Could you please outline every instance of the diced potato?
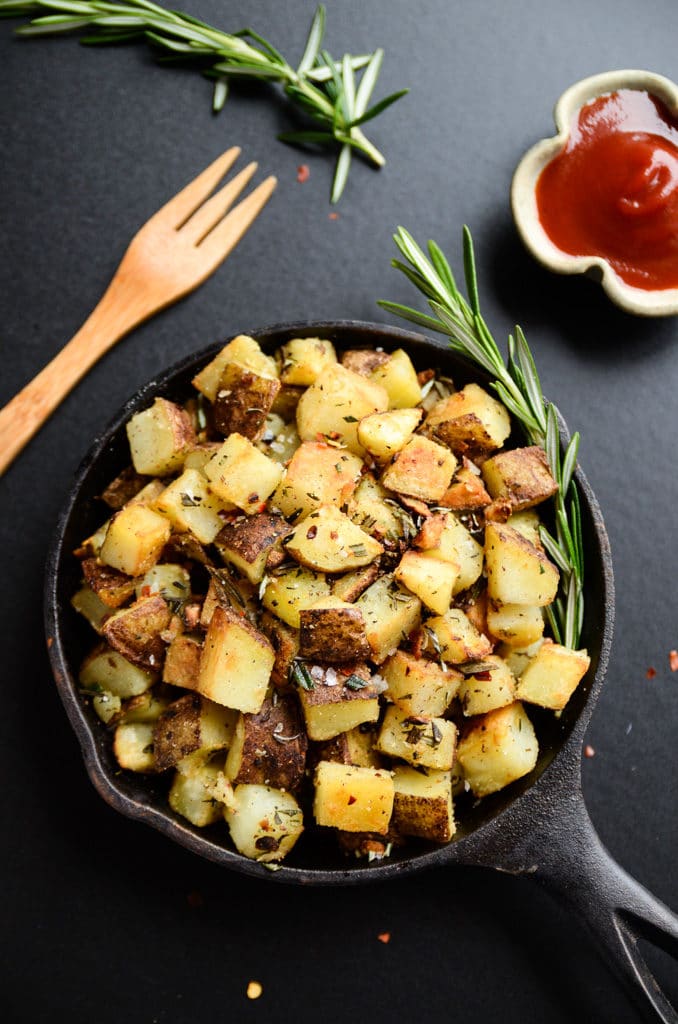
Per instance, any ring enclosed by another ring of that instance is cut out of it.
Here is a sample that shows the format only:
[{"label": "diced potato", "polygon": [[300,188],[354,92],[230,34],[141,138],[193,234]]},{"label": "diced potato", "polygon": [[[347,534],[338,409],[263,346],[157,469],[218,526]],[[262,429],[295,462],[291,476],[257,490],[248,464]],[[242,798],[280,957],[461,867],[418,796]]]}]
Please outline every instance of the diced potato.
[{"label": "diced potato", "polygon": [[306,724],[306,730],[310,739],[320,741],[329,739],[365,723],[377,722],[379,715],[379,701],[377,691],[369,684],[369,673],[344,676],[341,672],[330,667],[323,670],[311,669],[312,685],[306,688],[299,687],[297,691]]},{"label": "diced potato", "polygon": [[389,409],[406,409],[417,405],[421,399],[421,389],[416,372],[410,358],[403,349],[398,349],[393,352],[388,360],[374,369],[370,375],[371,379],[385,388],[389,399]]},{"label": "diced potato", "polygon": [[367,566],[358,568],[335,579],[332,585],[332,595],[343,601],[352,603],[379,577],[379,569],[377,563],[373,563]]},{"label": "diced potato", "polygon": [[415,408],[401,408],[381,413],[377,413],[364,417],[358,425],[358,440],[364,447],[378,462],[385,463],[401,450],[410,439],[422,417],[422,410]]},{"label": "diced potato", "polygon": [[296,524],[294,531],[285,542],[286,551],[303,565],[315,570],[333,573],[347,571],[369,564],[383,552],[382,545],[358,527],[334,505],[323,505]]},{"label": "diced potato", "polygon": [[492,645],[488,638],[477,630],[463,611],[458,608],[451,608],[443,615],[429,618],[424,627],[433,651],[446,662],[454,664],[462,664],[469,661],[479,661],[491,653]]},{"label": "diced potato", "polygon": [[375,581],[355,602],[355,606],[362,611],[366,625],[367,638],[372,650],[372,660],[380,665],[420,623],[421,603],[417,597],[402,590],[392,575],[385,574]]},{"label": "diced potato", "polygon": [[505,643],[519,647],[528,646],[540,638],[544,631],[544,617],[542,608],[538,606],[531,606],[510,604],[504,605],[489,602],[487,609],[487,627],[493,637]]},{"label": "diced potato", "polygon": [[264,785],[250,784],[240,784],[234,790],[235,804],[234,809],[227,809],[225,816],[232,840],[238,852],[249,858],[265,863],[282,860],[292,849],[303,830],[303,813],[293,795]]},{"label": "diced potato", "polygon": [[278,485],[282,476],[282,467],[262,453],[246,438],[235,432],[227,438],[219,450],[205,466],[205,472],[212,491],[221,499],[234,504],[249,515],[262,510],[263,504]]},{"label": "diced potato", "polygon": [[530,508],[553,496],[558,491],[558,485],[551,474],[544,450],[537,445],[500,452],[486,460],[482,466],[482,475],[492,499],[507,500],[515,511]]},{"label": "diced potato", "polygon": [[372,768],[383,767],[383,760],[373,746],[375,734],[363,726],[353,728],[330,739],[315,744],[312,752],[317,761],[330,761],[348,765]]},{"label": "diced potato", "polygon": [[127,506],[113,516],[109,524],[99,557],[102,562],[130,576],[139,576],[146,572],[158,559],[171,534],[170,524],[163,516],[142,505]]},{"label": "diced potato", "polygon": [[162,635],[169,627],[171,615],[170,606],[158,595],[142,598],[110,615],[103,624],[102,633],[108,644],[121,654],[129,661],[146,671],[155,672],[160,670],[165,652],[165,643]]},{"label": "diced potato", "polygon": [[239,714],[226,762],[226,775],[234,783],[261,784],[284,790],[297,790],[303,780],[308,742],[298,704],[294,695],[286,696],[275,695],[273,699],[267,698],[257,714]]},{"label": "diced potato", "polygon": [[235,725],[235,714],[232,710],[205,699],[194,693],[189,693],[170,704],[159,717],[155,724],[153,737],[155,762],[158,769],[163,770],[175,766],[185,757],[198,751],[205,755],[217,750],[226,749],[231,741]]},{"label": "diced potato", "polygon": [[352,522],[359,526],[363,531],[380,540],[396,541],[404,535],[407,525],[410,521],[407,515],[384,487],[369,474],[365,474],[361,479],[347,507],[347,513]]},{"label": "diced potato", "polygon": [[266,418],[272,407],[280,388],[280,381],[257,373],[236,363],[228,363],[225,367],[219,382],[213,406],[213,421],[215,429],[224,436],[236,432],[253,441],[258,440],[263,433],[266,425]]},{"label": "diced potato", "polygon": [[306,387],[312,385],[331,366],[337,362],[336,352],[333,345],[330,341],[318,338],[295,338],[283,345],[281,352],[283,361],[282,365],[281,378],[284,384]]},{"label": "diced potato", "polygon": [[393,701],[404,711],[413,716],[422,716],[435,717],[442,716],[456,695],[462,678],[461,674],[452,669],[442,668],[436,663],[428,659],[416,658],[411,654],[398,650],[381,666],[380,673],[389,685],[385,695]]},{"label": "diced potato", "polygon": [[195,441],[195,432],[189,415],[183,408],[163,398],[156,398],[150,408],[134,415],[127,423],[126,428],[132,459],[136,472],[150,476],[165,476],[181,468],[186,451]]},{"label": "diced potato", "polygon": [[336,363],[327,369],[318,380],[302,394],[297,407],[297,429],[302,440],[318,440],[320,435],[333,440],[343,442],[349,450],[360,456],[365,455],[365,450],[358,440],[357,431],[358,422],[365,416],[386,410],[389,404],[387,391],[382,386]]},{"label": "diced potato", "polygon": [[84,558],[81,564],[85,581],[90,588],[110,610],[119,607],[132,597],[135,591],[135,580],[118,570],[103,564],[96,558]]},{"label": "diced potato", "polygon": [[382,769],[345,765],[334,762],[323,761],[317,766],[315,777],[314,817],[319,825],[335,828],[350,832],[374,832],[381,835],[387,833],[393,809],[394,789],[392,774]]},{"label": "diced potato", "polygon": [[498,655],[502,657],[508,664],[517,681],[533,657],[534,657],[544,641],[542,637],[530,645],[523,647],[513,647],[505,643],[500,644],[497,650]]},{"label": "diced potato", "polygon": [[163,681],[171,685],[192,690],[196,689],[199,672],[202,649],[202,644],[200,640],[187,634],[180,634],[172,640],[167,649],[163,669]]},{"label": "diced potato", "polygon": [[171,702],[166,696],[157,694],[154,690],[148,690],[143,693],[125,700],[122,706],[120,720],[127,723],[140,722],[153,724],[167,708]]},{"label": "diced potato", "polygon": [[394,572],[394,578],[421,599],[424,605],[438,614],[443,614],[450,606],[454,585],[458,575],[458,568],[449,562],[409,549],[404,554]]},{"label": "diced potato", "polygon": [[105,620],[111,613],[111,608],[107,605],[87,586],[83,586],[71,597],[71,605],[78,613],[82,615],[97,633],[101,633]]},{"label": "diced potato", "polygon": [[380,348],[373,349],[352,349],[344,351],[341,357],[341,364],[348,369],[363,376],[369,377],[375,369],[389,361],[390,356]]},{"label": "diced potato", "polygon": [[301,444],[295,421],[283,424],[269,440],[267,430],[263,434],[262,439],[257,442],[257,447],[271,459],[281,465],[285,467]]},{"label": "diced potato", "polygon": [[331,595],[320,599],[308,608],[300,611],[300,653],[304,659],[337,663],[342,663],[354,661],[370,656],[371,650],[367,639],[363,614],[355,605]]},{"label": "diced potato", "polygon": [[234,566],[252,583],[260,583],[265,575],[267,560],[272,551],[281,548],[282,539],[291,532],[291,528],[287,522],[279,516],[263,513],[253,517],[242,516],[225,525],[215,539],[215,545],[224,561]]},{"label": "diced potato", "polygon": [[145,670],[130,662],[117,651],[105,645],[96,648],[82,663],[78,676],[79,684],[84,690],[95,693],[100,689],[123,699],[144,693],[151,687],[157,678],[157,674]]},{"label": "diced potato", "polygon": [[456,830],[453,809],[451,772],[432,769],[424,771],[405,765],[397,765],[394,769],[393,781],[395,794],[392,823],[397,833],[443,843],[451,840]]},{"label": "diced potato", "polygon": [[555,598],[559,582],[559,571],[544,554],[514,529],[504,524],[488,522],[485,531],[485,562],[488,581],[488,597],[502,604],[541,606],[550,604]]},{"label": "diced potato", "polygon": [[591,661],[586,650],[572,650],[550,640],[545,640],[523,671],[518,682],[517,696],[522,700],[556,710],[563,709],[581,680],[588,670]]},{"label": "diced potato", "polygon": [[473,464],[464,456],[464,464],[458,468],[450,486],[439,502],[440,505],[456,511],[476,510],[490,505],[491,498],[484,486],[479,471],[474,472]]},{"label": "diced potato", "polygon": [[200,472],[204,477],[204,467],[219,449],[220,443],[216,441],[211,441],[195,445],[189,449],[185,456],[183,466],[185,470],[191,469]]},{"label": "diced potato", "polygon": [[390,757],[399,758],[415,766],[421,766],[446,771],[451,769],[455,759],[457,736],[457,728],[453,722],[434,716],[414,716],[397,706],[391,706],[386,710],[376,743],[376,749]]},{"label": "diced potato", "polygon": [[190,574],[182,565],[167,562],[155,565],[145,573],[143,577],[136,583],[136,594],[137,598],[150,596],[158,594],[169,603],[178,603],[182,604],[190,598],[191,592]]},{"label": "diced potato", "polygon": [[113,742],[113,752],[121,768],[140,773],[154,772],[156,770],[153,749],[153,723],[122,723],[116,727]]},{"label": "diced potato", "polygon": [[283,477],[270,499],[270,507],[279,510],[285,517],[294,520],[306,515],[325,504],[344,505],[352,495],[363,466],[362,459],[348,451],[318,441],[305,441],[295,451]]},{"label": "diced potato", "polygon": [[426,520],[414,541],[414,547],[424,551],[431,556],[442,559],[458,566],[458,575],[453,588],[453,595],[467,589],[480,578],[483,570],[483,548],[475,539],[457,517],[449,512],[432,516]]},{"label": "diced potato", "polygon": [[396,453],[391,463],[384,472],[381,479],[384,486],[393,491],[429,502],[436,501],[443,497],[449,486],[457,464],[455,456],[446,448],[420,435],[416,435],[410,439],[400,451]]},{"label": "diced potato", "polygon": [[492,711],[474,720],[458,747],[458,759],[463,769],[465,779],[476,797],[482,797],[499,790],[532,771],[536,764],[538,755],[538,741],[532,725],[521,703],[517,701],[509,706]]},{"label": "diced potato", "polygon": [[130,465],[116,476],[101,493],[100,498],[110,508],[115,511],[119,510],[133,498],[145,485],[148,481],[143,475],[136,472]]},{"label": "diced potato", "polygon": [[193,379],[193,386],[212,402],[215,400],[221,377],[226,366],[230,363],[234,363],[274,380],[278,375],[275,360],[263,353],[257,341],[249,336],[239,335],[230,341]]},{"label": "diced potato", "polygon": [[223,521],[219,513],[235,507],[232,502],[224,502],[211,493],[205,477],[198,469],[187,469],[162,492],[155,504],[155,509],[169,519],[174,529],[179,532],[189,532],[204,544],[211,544],[223,526]]},{"label": "diced potato", "polygon": [[95,694],[92,698],[92,705],[98,717],[104,724],[108,725],[120,717],[122,711],[123,703],[121,698],[107,691],[103,691]]},{"label": "diced potato", "polygon": [[429,413],[424,424],[425,432],[461,455],[491,452],[501,447],[510,434],[511,426],[509,415],[505,407],[479,385],[471,383],[436,404]]},{"label": "diced potato", "polygon": [[176,771],[168,797],[169,803],[173,810],[197,827],[201,828],[216,823],[222,817],[224,810],[223,805],[214,795],[222,770],[219,763],[202,763],[191,775]]},{"label": "diced potato", "polygon": [[484,658],[474,673],[466,675],[461,682],[458,694],[465,717],[488,712],[497,708],[503,707],[514,702],[516,681],[507,663],[501,658],[495,655],[489,655]]},{"label": "diced potato", "polygon": [[200,693],[217,703],[248,713],[257,713],[263,704],[275,658],[273,648],[267,639],[246,620],[230,609],[218,607],[214,611],[208,629],[201,658],[200,671],[196,688]]},{"label": "diced potato", "polygon": [[536,510],[531,508],[512,513],[506,521],[506,525],[513,528],[539,549],[543,548],[539,531],[540,525],[540,519],[539,514]]},{"label": "diced potato", "polygon": [[330,595],[330,585],[327,581],[324,573],[318,573],[300,566],[280,570],[274,575],[268,578],[262,597],[262,604],[281,620],[297,630],[300,625],[300,611],[310,606],[319,599]]}]

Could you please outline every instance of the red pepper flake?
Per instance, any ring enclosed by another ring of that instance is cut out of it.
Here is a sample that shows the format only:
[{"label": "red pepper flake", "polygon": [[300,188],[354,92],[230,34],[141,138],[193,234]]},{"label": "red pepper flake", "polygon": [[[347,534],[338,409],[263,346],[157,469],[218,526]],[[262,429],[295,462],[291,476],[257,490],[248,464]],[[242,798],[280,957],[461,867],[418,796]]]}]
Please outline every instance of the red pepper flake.
[{"label": "red pepper flake", "polygon": [[339,215],[338,212],[331,212],[327,215],[329,219],[335,221],[339,219]]},{"label": "red pepper flake", "polygon": [[303,164],[298,167],[297,172],[297,180],[299,183],[303,183],[307,181],[310,176],[310,169],[307,164]]},{"label": "red pepper flake", "polygon": [[652,679],[656,677],[657,673],[656,669],[651,666],[647,668],[646,674],[646,678],[648,679]]},{"label": "red pepper flake", "polygon": [[671,671],[674,672],[678,671],[678,651],[674,649],[669,652],[669,663]]},{"label": "red pepper flake", "polygon": [[355,803],[357,798],[354,797],[356,796],[350,795],[349,794],[348,803],[349,806]]},{"label": "red pepper flake", "polygon": [[187,902],[189,906],[194,909],[202,907],[204,904],[204,899],[202,895],[199,891],[195,890],[187,893]]},{"label": "red pepper flake", "polygon": [[389,944],[391,937],[391,932],[384,932],[377,935],[378,940],[384,944]]},{"label": "red pepper flake", "polygon": [[253,1000],[258,999],[262,994],[263,988],[260,982],[252,980],[248,984],[246,992],[248,999]]},{"label": "red pepper flake", "polygon": [[141,597],[147,597],[151,596],[152,591],[150,585],[144,585],[141,589]]},{"label": "red pepper flake", "polygon": [[586,745],[584,749],[584,753],[585,757],[589,758],[593,758],[595,755],[595,749],[590,745]]}]

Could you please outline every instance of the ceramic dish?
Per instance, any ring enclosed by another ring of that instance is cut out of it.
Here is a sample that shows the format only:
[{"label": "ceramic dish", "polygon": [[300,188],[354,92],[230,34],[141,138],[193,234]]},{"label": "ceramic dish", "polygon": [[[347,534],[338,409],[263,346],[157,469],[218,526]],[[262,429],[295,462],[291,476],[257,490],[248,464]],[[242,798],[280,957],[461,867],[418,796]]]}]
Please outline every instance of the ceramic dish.
[{"label": "ceramic dish", "polygon": [[641,70],[620,70],[598,74],[577,82],[563,93],[555,106],[554,117],[557,133],[554,137],[542,140],[532,147],[521,160],[514,175],[511,190],[511,204],[516,225],[525,245],[535,258],[550,270],[563,274],[587,274],[599,280],[610,299],[625,310],[638,315],[653,316],[678,314],[678,288],[660,288],[649,290],[631,285],[622,279],[604,256],[584,255],[571,255],[558,247],[544,229],[539,214],[537,199],[537,186],[542,170],[566,147],[574,120],[580,110],[593,99],[623,90],[635,90],[647,93],[661,102],[673,116],[678,115],[678,86],[664,76]]}]

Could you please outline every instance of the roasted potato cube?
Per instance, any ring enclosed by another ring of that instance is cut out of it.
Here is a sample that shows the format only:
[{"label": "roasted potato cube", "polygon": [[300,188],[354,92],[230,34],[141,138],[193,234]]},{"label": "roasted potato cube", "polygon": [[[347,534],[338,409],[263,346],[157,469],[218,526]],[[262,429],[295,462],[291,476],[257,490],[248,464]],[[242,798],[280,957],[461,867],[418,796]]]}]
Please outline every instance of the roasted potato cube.
[{"label": "roasted potato cube", "polygon": [[451,772],[433,769],[419,770],[407,765],[397,765],[394,769],[393,778],[395,794],[392,823],[395,830],[400,834],[442,843],[450,841],[456,830],[453,808]]},{"label": "roasted potato cube", "polygon": [[410,521],[406,513],[383,486],[370,475],[366,474],[361,479],[347,507],[347,513],[352,522],[359,526],[363,531],[380,540],[396,541],[403,536]]},{"label": "roasted potato cube", "polygon": [[361,610],[354,605],[330,595],[321,599],[300,613],[300,653],[305,659],[335,663],[343,663],[365,658],[370,656],[371,650],[366,634],[364,617]]},{"label": "roasted potato cube", "polygon": [[332,585],[332,595],[343,601],[352,603],[379,577],[379,568],[375,562],[367,566],[358,568],[335,579]]},{"label": "roasted potato cube", "polygon": [[454,595],[470,587],[481,576],[483,568],[483,548],[460,521],[453,514],[442,513],[429,517],[424,523],[413,543],[414,547],[432,556],[458,566],[458,575],[453,588]]},{"label": "roasted potato cube", "polygon": [[381,477],[383,485],[393,491],[429,502],[434,502],[443,497],[449,486],[456,467],[456,458],[448,449],[425,437],[417,435],[410,439],[396,455]]},{"label": "roasted potato cube", "polygon": [[99,719],[106,725],[113,724],[119,721],[122,713],[123,703],[121,698],[107,691],[102,691],[92,696],[92,706]]},{"label": "roasted potato cube", "polygon": [[220,764],[207,762],[200,765],[188,775],[180,771],[176,771],[168,796],[169,804],[175,812],[188,820],[195,826],[201,828],[216,823],[224,814],[224,807],[215,795],[223,774]]},{"label": "roasted potato cube", "polygon": [[122,723],[116,727],[113,742],[113,752],[121,768],[140,773],[147,773],[156,771],[153,749],[153,723]]},{"label": "roasted potato cube", "polygon": [[281,350],[282,360],[281,380],[286,384],[307,387],[315,383],[317,379],[323,375],[326,370],[337,362],[337,356],[332,342],[323,339],[310,337],[311,338],[295,338],[283,345]]},{"label": "roasted potato cube", "polygon": [[213,406],[213,420],[215,429],[225,436],[233,433],[237,433],[253,441],[258,440],[264,432],[267,416],[280,389],[280,381],[257,373],[236,363],[228,363],[225,367],[219,382]]},{"label": "roasted potato cube", "polygon": [[147,671],[156,672],[161,669],[165,651],[165,644],[162,635],[170,624],[171,612],[166,602],[158,594],[140,599],[131,605],[112,613],[102,626],[102,634],[109,645],[135,665]]},{"label": "roasted potato cube", "polygon": [[[267,454],[269,458],[283,466],[287,465],[301,444],[301,440],[296,429],[296,422],[282,424],[275,433],[269,437],[268,428],[264,432],[261,439],[256,443],[259,449]],[[268,421],[276,414],[270,414]]]},{"label": "roasted potato cube", "polygon": [[104,622],[111,613],[111,608],[107,605],[87,586],[83,586],[71,597],[71,605],[92,627],[97,633],[101,634]]},{"label": "roasted potato cube", "polygon": [[195,441],[195,432],[189,415],[183,408],[163,398],[156,398],[150,408],[132,416],[126,426],[134,468],[137,473],[156,477],[170,474],[181,468],[185,452]]},{"label": "roasted potato cube", "polygon": [[169,519],[174,529],[179,532],[189,532],[204,544],[211,544],[223,526],[223,521],[219,513],[235,507],[232,502],[225,503],[210,492],[206,478],[198,469],[187,469],[162,492],[155,504],[155,509]]},{"label": "roasted potato cube", "polygon": [[505,643],[500,644],[496,653],[504,659],[513,673],[514,677],[518,680],[524,670],[544,642],[543,638],[541,638],[530,645],[523,647],[513,647]]},{"label": "roasted potato cube", "polygon": [[158,594],[171,605],[178,606],[186,602],[191,597],[191,585],[189,573],[183,566],[175,563],[166,562],[156,565],[147,571],[142,578],[136,581],[136,594],[137,598],[152,596]]},{"label": "roasted potato cube", "polygon": [[299,631],[268,612],[264,612],[260,621],[261,628],[271,642],[275,652],[275,660],[271,676],[271,683],[276,687],[282,689],[288,687],[290,670],[299,653]]},{"label": "roasted potato cube", "polygon": [[496,500],[507,500],[513,510],[518,511],[530,508],[553,496],[558,491],[558,485],[551,474],[544,450],[539,445],[502,451],[488,459],[482,465],[482,475],[491,497]]},{"label": "roasted potato cube", "polygon": [[357,425],[362,418],[373,413],[384,411],[388,408],[388,395],[384,388],[368,379],[347,369],[339,363],[328,368],[319,379],[302,394],[297,407],[297,429],[302,440],[319,440],[319,435],[344,443],[349,450],[362,457],[366,453],[357,436]]},{"label": "roasted potato cube", "polygon": [[99,555],[101,562],[131,577],[143,575],[158,559],[171,533],[170,523],[163,516],[143,505],[134,504],[127,506],[113,516],[109,524]]},{"label": "roasted potato cube", "polygon": [[387,833],[393,809],[394,789],[392,774],[386,770],[340,764],[335,762],[323,761],[316,768],[315,783],[314,816],[319,825],[335,828],[350,832],[375,832],[382,835]]},{"label": "roasted potato cube", "polygon": [[374,747],[375,733],[363,724],[340,734],[328,740],[314,744],[311,752],[312,758],[316,764],[320,761],[331,761],[343,764],[374,768],[383,767],[383,760]]},{"label": "roasted potato cube", "polygon": [[541,521],[538,512],[534,509],[524,509],[524,510],[513,512],[506,521],[506,525],[510,526],[518,532],[539,549],[543,549],[540,534],[540,525]]},{"label": "roasted potato cube", "polygon": [[217,606],[212,616],[204,643],[196,690],[215,702],[244,712],[255,713],[260,710],[266,694],[275,658],[275,654],[269,641],[245,619],[232,610]]},{"label": "roasted potato cube", "polygon": [[350,518],[333,505],[322,506],[297,523],[293,532],[285,542],[286,551],[303,565],[318,571],[333,573],[347,571],[367,565],[376,559],[383,551],[382,545],[355,525]]},{"label": "roasted potato cube", "polygon": [[248,514],[262,511],[263,504],[274,490],[282,477],[282,467],[259,451],[249,440],[236,432],[228,437],[218,451],[206,465],[205,470],[211,489],[220,499],[234,504]]},{"label": "roasted potato cube", "polygon": [[458,511],[474,510],[490,506],[491,498],[484,486],[480,473],[471,461],[463,456],[463,464],[457,470],[449,488],[440,500],[439,505]]},{"label": "roasted potato cube", "polygon": [[471,716],[488,712],[497,708],[503,707],[514,702],[516,682],[510,668],[503,659],[495,655],[488,655],[478,665],[473,673],[465,675],[459,687],[458,695],[465,716]]},{"label": "roasted potato cube", "polygon": [[492,711],[473,720],[458,747],[458,759],[463,769],[465,779],[476,797],[483,797],[499,790],[532,771],[536,764],[538,755],[538,742],[532,724],[519,700],[509,706]]},{"label": "roasted potato cube", "polygon": [[80,668],[78,679],[82,689],[92,694],[102,690],[122,699],[133,697],[146,692],[154,683],[157,678],[155,673],[145,670],[129,661],[117,651],[106,645],[100,645],[86,657]]},{"label": "roasted potato cube", "polygon": [[152,689],[123,701],[120,718],[121,722],[140,722],[153,724],[168,707],[171,702],[168,697],[161,693],[157,693],[156,689]]},{"label": "roasted potato cube", "polygon": [[458,575],[458,568],[450,562],[409,549],[403,555],[394,572],[394,578],[418,597],[426,607],[439,614],[443,614],[450,606],[454,585]]},{"label": "roasted potato cube", "polygon": [[403,349],[398,349],[393,352],[388,360],[372,370],[369,378],[384,387],[388,395],[390,409],[406,409],[417,405],[421,399],[421,388],[417,375],[410,358]]},{"label": "roasted potato cube", "polygon": [[292,794],[263,785],[251,784],[240,784],[234,790],[235,808],[225,810],[225,817],[232,840],[238,852],[249,858],[265,863],[282,860],[290,851],[303,831],[303,812]]},{"label": "roasted potato cube", "polygon": [[119,510],[139,493],[138,492],[149,482],[145,476],[136,472],[130,465],[111,481],[100,495],[102,501],[110,508],[115,511]]},{"label": "roasted potato cube", "polygon": [[279,570],[268,579],[262,597],[262,602],[265,607],[284,622],[295,629],[299,629],[301,610],[314,604],[317,600],[330,595],[330,587],[324,573],[317,573],[301,566]]},{"label": "roasted potato cube", "polygon": [[492,636],[501,641],[510,645],[520,647],[528,646],[540,638],[544,631],[544,617],[542,608],[538,606],[515,605],[511,604],[503,605],[489,602],[487,608],[487,627]]},{"label": "roasted potato cube", "polygon": [[270,507],[277,509],[286,517],[293,520],[306,515],[323,505],[330,504],[342,506],[351,498],[363,466],[362,459],[348,451],[315,441],[305,441],[295,450],[283,477],[270,499]]},{"label": "roasted potato cube", "polygon": [[425,625],[425,631],[429,641],[428,647],[446,662],[453,664],[462,664],[469,661],[479,661],[492,653],[492,643],[484,634],[480,633],[461,609],[451,608],[443,615],[429,618]]},{"label": "roasted potato cube", "polygon": [[425,432],[461,455],[473,456],[500,448],[508,437],[511,430],[510,418],[506,408],[479,385],[471,383],[436,404],[429,413],[424,424]]},{"label": "roasted potato cube", "polygon": [[388,362],[390,358],[389,354],[382,350],[374,349],[361,349],[357,350],[348,350],[343,353],[341,357],[341,364],[347,369],[364,376],[369,377],[376,368]]},{"label": "roasted potato cube", "polygon": [[370,685],[368,672],[357,672],[347,676],[331,667],[312,666],[311,671],[312,684],[297,689],[309,739],[321,741],[329,739],[365,723],[376,722],[379,717],[379,701],[377,691]]},{"label": "roasted potato cube", "polygon": [[385,463],[401,450],[410,439],[418,425],[423,414],[421,409],[413,408],[401,408],[381,413],[377,413],[364,417],[358,425],[358,440],[377,462]]},{"label": "roasted potato cube", "polygon": [[223,527],[215,540],[215,545],[224,561],[234,566],[252,583],[260,583],[264,578],[267,560],[272,550],[280,546],[281,539],[288,535],[292,529],[286,521],[278,516],[263,513],[252,517],[242,516]]},{"label": "roasted potato cube", "polygon": [[235,727],[235,712],[205,699],[194,693],[190,693],[170,704],[156,720],[153,736],[155,763],[158,770],[163,770],[176,765],[188,755],[199,751],[205,756],[215,751],[226,749],[231,743]]},{"label": "roasted potato cube", "polygon": [[194,445],[189,449],[184,458],[183,466],[184,470],[192,469],[197,471],[204,476],[204,468],[206,464],[220,448],[220,444],[217,440]]},{"label": "roasted potato cube", "polygon": [[442,668],[436,663],[427,659],[417,658],[406,652],[398,650],[381,666],[380,673],[389,685],[385,695],[409,715],[435,717],[442,716],[456,695],[462,678],[461,674],[451,668]]},{"label": "roasted potato cube", "polygon": [[457,737],[457,728],[453,722],[434,716],[412,715],[396,705],[387,708],[376,742],[377,750],[390,757],[399,758],[413,765],[449,771],[454,763]]},{"label": "roasted potato cube", "polygon": [[591,662],[586,650],[573,650],[547,639],[540,647],[534,657],[530,659],[520,676],[517,689],[517,696],[522,700],[556,710],[563,709],[588,669]]},{"label": "roasted potato cube", "polygon": [[504,604],[543,606],[551,604],[557,593],[559,582],[559,571],[544,554],[514,529],[504,524],[491,522],[486,525],[485,536],[485,561],[488,583],[488,595],[491,600]]},{"label": "roasted potato cube", "polygon": [[95,557],[82,560],[82,568],[85,581],[90,588],[109,609],[118,608],[128,600],[134,594],[136,581],[118,570],[103,564]]},{"label": "roasted potato cube", "polygon": [[355,606],[362,611],[366,625],[367,638],[372,650],[372,660],[379,664],[385,660],[419,625],[421,613],[421,602],[417,597],[402,590],[391,574],[386,574],[375,581],[355,602]]},{"label": "roasted potato cube", "polygon": [[265,700],[260,711],[255,714],[239,714],[226,762],[226,775],[234,784],[241,783],[268,785],[278,789],[294,791],[299,788],[304,776],[307,747],[307,739],[298,703],[294,695],[285,696],[276,695]]},{"label": "roasted potato cube", "polygon": [[265,377],[278,378],[277,368],[274,359],[264,354],[256,340],[246,335],[239,335],[231,340],[217,355],[214,359],[203,368],[193,379],[193,386],[212,402],[214,402],[224,370],[229,363],[235,363]]}]

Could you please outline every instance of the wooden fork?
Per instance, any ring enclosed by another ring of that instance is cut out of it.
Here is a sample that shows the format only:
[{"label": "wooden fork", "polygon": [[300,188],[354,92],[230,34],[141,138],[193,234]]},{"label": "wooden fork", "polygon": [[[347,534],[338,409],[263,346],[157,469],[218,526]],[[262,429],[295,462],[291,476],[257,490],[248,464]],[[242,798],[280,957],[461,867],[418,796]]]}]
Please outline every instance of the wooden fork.
[{"label": "wooden fork", "polygon": [[232,204],[255,172],[257,164],[252,162],[215,193],[210,195],[241,153],[239,147],[232,146],[149,219],[133,238],[108,288],[91,314],[76,334],[49,364],[0,411],[0,475],[85,373],[119,340],[143,321],[198,287],[222,263],[256,218],[278,183],[271,175],[231,210]]}]

